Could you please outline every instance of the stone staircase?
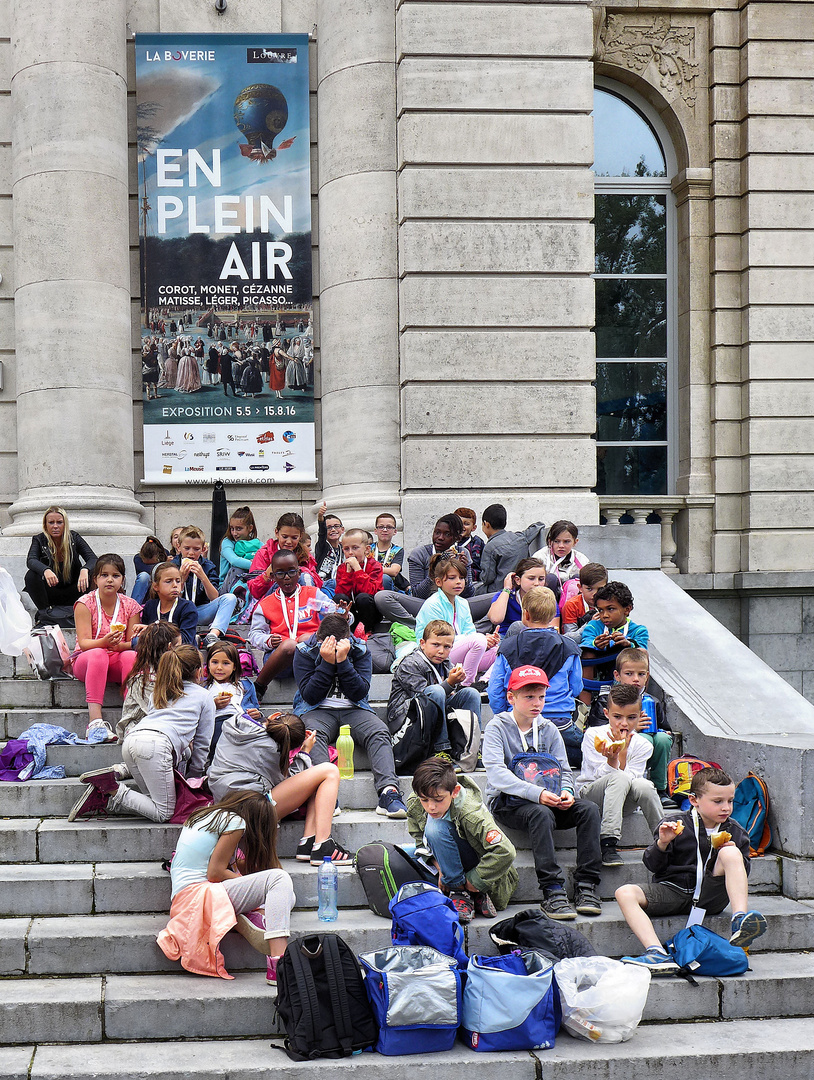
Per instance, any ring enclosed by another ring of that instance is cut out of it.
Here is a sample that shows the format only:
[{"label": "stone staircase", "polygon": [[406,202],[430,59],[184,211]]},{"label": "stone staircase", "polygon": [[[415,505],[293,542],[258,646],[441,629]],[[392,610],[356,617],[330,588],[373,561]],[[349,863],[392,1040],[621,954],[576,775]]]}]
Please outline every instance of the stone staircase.
[{"label": "stone staircase", "polygon": [[[772,854],[752,862],[751,889],[768,921],[768,933],[755,944],[751,972],[731,980],[701,979],[697,989],[680,980],[653,980],[642,1026],[629,1044],[598,1047],[561,1034],[551,1052],[479,1055],[460,1046],[447,1054],[391,1060],[373,1054],[347,1061],[302,1066],[271,1047],[281,1042],[262,960],[236,932],[228,934],[222,949],[234,982],[194,976],[167,960],[154,941],[168,916],[170,880],[159,864],[172,852],[179,827],[123,818],[67,823],[66,814],[79,792],[78,773],[119,759],[117,746],[50,747],[47,762],[66,766],[67,779],[0,785],[0,974],[4,979],[0,1019],[0,1078],[44,1078],[258,1080],[273,1070],[298,1080],[325,1068],[354,1069],[354,1080],[373,1080],[387,1071],[460,1069],[490,1080],[497,1066],[502,1080],[685,1079],[691,1072],[700,1077],[738,1075],[789,1080],[814,1076],[814,901],[795,901],[782,895],[784,857]],[[327,927],[317,920],[316,870],[291,859],[302,825],[283,823],[278,848],[296,888],[293,934],[335,928],[358,953],[389,944],[389,924],[368,910],[356,873],[339,871],[339,922]],[[13,738],[35,721],[53,722],[84,735],[86,717],[81,683],[43,683],[30,679],[26,663],[0,656],[0,738]],[[640,852],[649,839],[643,817],[638,813],[626,821],[622,839],[625,865],[605,871],[601,887],[606,907],[599,919],[579,918],[576,924],[602,953],[615,957],[638,948],[611,898],[619,883],[646,880]],[[355,778],[340,785],[341,815],[335,820],[335,836],[350,849],[376,838],[406,840],[406,824],[376,816],[374,788],[362,754]],[[530,852],[518,835],[520,881],[513,908],[534,905],[539,899]],[[493,952],[486,920],[476,919],[469,928],[469,952]],[[558,836],[562,864],[573,871],[574,834],[566,831]],[[263,705],[291,702],[292,686],[274,683]],[[375,675],[371,698],[381,707],[387,696],[389,677]],[[115,720],[121,700],[115,687],[105,698],[106,716]],[[682,919],[660,920],[663,936],[680,928]],[[724,933],[729,923],[725,916],[708,920],[711,927]]]}]

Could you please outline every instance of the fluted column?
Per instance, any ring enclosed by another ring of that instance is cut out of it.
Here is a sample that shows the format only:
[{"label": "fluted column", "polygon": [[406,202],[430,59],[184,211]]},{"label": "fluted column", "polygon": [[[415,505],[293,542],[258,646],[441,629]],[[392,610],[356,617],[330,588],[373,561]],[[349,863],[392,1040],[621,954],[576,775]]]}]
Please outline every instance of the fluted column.
[{"label": "fluted column", "polygon": [[18,459],[18,498],[10,509],[12,524],[3,531],[14,536],[38,530],[45,507],[54,501],[68,509],[72,525],[85,533],[142,533],[140,504],[134,499],[132,372],[130,299],[126,55],[126,0],[44,4],[39,0],[14,0],[12,110]]}]

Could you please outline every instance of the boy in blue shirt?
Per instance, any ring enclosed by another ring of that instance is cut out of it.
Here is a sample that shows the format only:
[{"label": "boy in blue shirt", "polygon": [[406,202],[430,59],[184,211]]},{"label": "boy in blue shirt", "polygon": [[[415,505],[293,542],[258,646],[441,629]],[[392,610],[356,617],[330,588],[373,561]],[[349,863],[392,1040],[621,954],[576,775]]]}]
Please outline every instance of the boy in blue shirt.
[{"label": "boy in blue shirt", "polygon": [[524,665],[532,665],[544,671],[549,681],[543,712],[544,717],[554,723],[563,739],[571,768],[579,768],[582,761],[581,745],[583,736],[574,723],[575,699],[583,689],[582,669],[579,646],[559,633],[553,625],[557,615],[557,604],[553,592],[545,586],[537,586],[528,590],[522,599],[522,620],[524,629],[518,634],[505,637],[501,643],[488,685],[489,703],[495,715],[508,709],[507,687],[513,670]]},{"label": "boy in blue shirt", "polygon": [[620,649],[635,647],[647,650],[649,642],[649,633],[643,625],[634,623],[629,617],[633,607],[633,597],[629,588],[622,582],[612,581],[597,590],[595,598],[597,616],[583,627],[580,643],[582,648],[585,674],[593,678],[593,664],[587,663],[594,660],[599,667],[604,660],[603,653],[608,654],[608,660]]}]

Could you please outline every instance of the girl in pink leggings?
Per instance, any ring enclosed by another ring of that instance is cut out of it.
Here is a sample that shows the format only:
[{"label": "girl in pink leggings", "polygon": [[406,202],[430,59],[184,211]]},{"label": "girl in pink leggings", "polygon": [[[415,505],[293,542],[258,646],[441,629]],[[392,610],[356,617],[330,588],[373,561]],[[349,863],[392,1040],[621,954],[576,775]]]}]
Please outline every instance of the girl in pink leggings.
[{"label": "girl in pink leggings", "polygon": [[438,590],[424,602],[416,618],[416,639],[421,641],[426,623],[439,618],[453,626],[455,641],[449,657],[451,663],[463,665],[465,674],[464,685],[470,685],[491,668],[496,656],[500,637],[495,633],[485,635],[476,631],[468,602],[460,595],[466,585],[466,565],[461,559],[442,553],[432,556],[429,567],[430,575]]},{"label": "girl in pink leggings", "polygon": [[73,658],[73,673],[85,683],[89,718],[87,736],[90,741],[116,742],[116,734],[102,718],[102,705],[107,681],[115,681],[123,686],[136,658],[132,643],[133,630],[139,621],[142,606],[125,595],[125,564],[118,554],[104,554],[97,560],[91,580],[92,591],[81,597],[74,605],[77,645]]}]

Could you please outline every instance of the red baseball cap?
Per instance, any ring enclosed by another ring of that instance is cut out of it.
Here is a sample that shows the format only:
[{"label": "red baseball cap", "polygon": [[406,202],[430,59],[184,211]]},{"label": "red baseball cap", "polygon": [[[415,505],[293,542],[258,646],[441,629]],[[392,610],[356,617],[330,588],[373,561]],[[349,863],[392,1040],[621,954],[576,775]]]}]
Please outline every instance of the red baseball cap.
[{"label": "red baseball cap", "polygon": [[508,685],[508,690],[513,691],[528,685],[541,685],[547,687],[549,686],[549,681],[544,671],[538,667],[532,666],[523,666],[513,670]]}]

